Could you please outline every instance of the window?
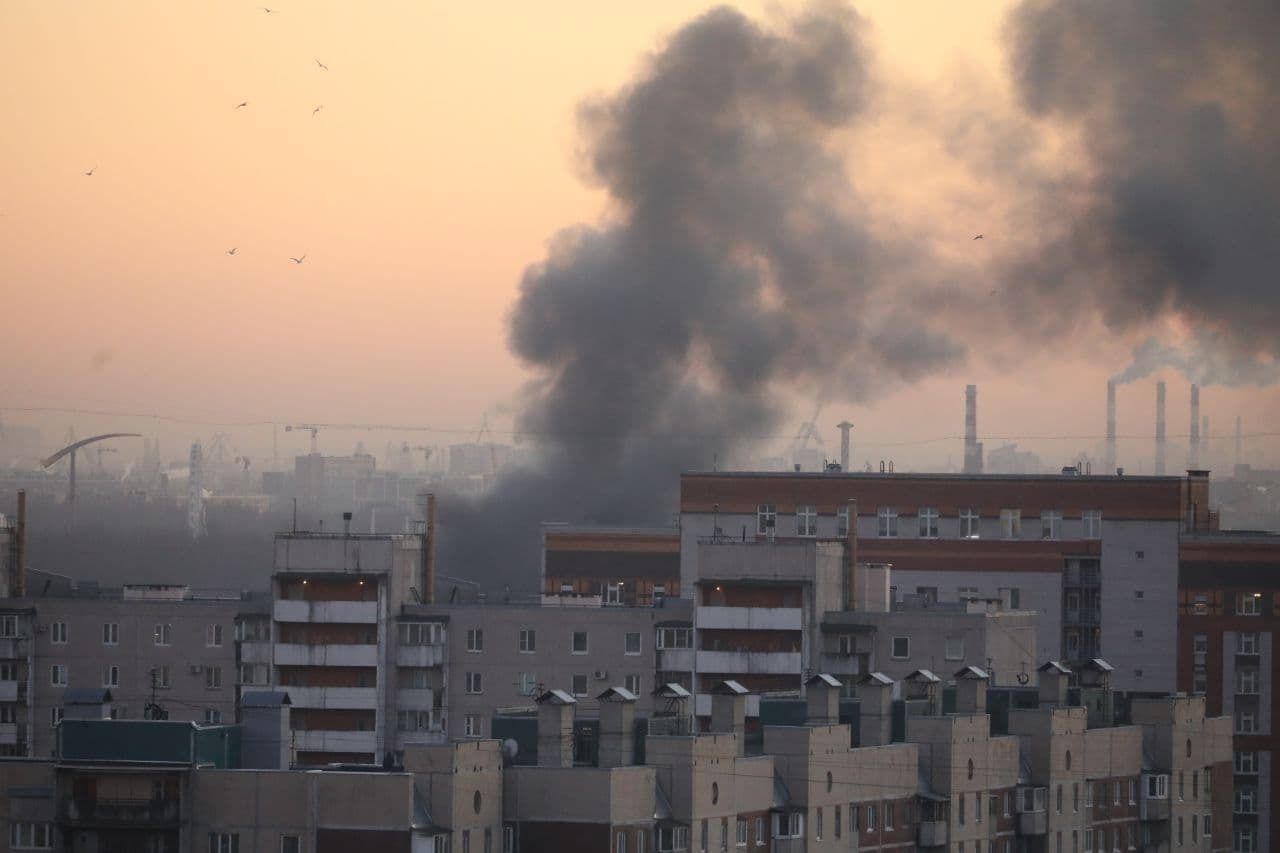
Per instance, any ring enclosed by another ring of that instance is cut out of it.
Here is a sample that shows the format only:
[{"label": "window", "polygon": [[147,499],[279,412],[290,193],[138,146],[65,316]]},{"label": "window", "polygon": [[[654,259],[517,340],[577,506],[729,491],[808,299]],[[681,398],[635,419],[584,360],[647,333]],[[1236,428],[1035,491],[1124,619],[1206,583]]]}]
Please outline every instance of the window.
[{"label": "window", "polygon": [[[1233,759],[1234,769],[1234,773],[1242,775],[1256,775],[1258,771],[1257,751],[1240,751],[1234,753]],[[1212,778],[1207,775],[1206,778]]]},{"label": "window", "polygon": [[1202,830],[1203,834],[1206,838],[1210,838],[1212,835],[1212,814],[1207,813],[1202,816]]},{"label": "window", "polygon": [[56,644],[67,644],[67,623],[59,621],[51,624],[51,643]]},{"label": "window", "polygon": [[1082,515],[1084,539],[1101,539],[1101,534],[1102,512],[1099,510],[1085,510]]},{"label": "window", "polygon": [[883,818],[883,830],[892,830],[895,822],[895,805],[892,803],[886,803],[884,807]]},{"label": "window", "polygon": [[964,637],[950,637],[945,639],[944,648],[944,655],[946,660],[951,661],[960,661],[964,659]]},{"label": "window", "polygon": [[1241,785],[1235,788],[1233,810],[1234,814],[1248,815],[1257,814],[1257,791],[1254,786],[1246,785]]},{"label": "window", "polygon": [[897,537],[898,533],[898,516],[896,508],[892,507],[879,507],[877,511],[878,527],[878,536],[883,537]]},{"label": "window", "polygon": [[204,709],[204,723],[208,725],[218,725],[222,723],[223,718],[222,711],[218,709]]},{"label": "window", "polygon": [[836,510],[837,532],[837,537],[847,537],[849,530],[849,509],[847,504]]},{"label": "window", "polygon": [[462,853],[471,853],[470,844],[470,830],[463,830],[462,835]]},{"label": "window", "polygon": [[220,666],[207,666],[205,670],[206,689],[214,689],[221,688],[222,684],[222,671]]},{"label": "window", "polygon": [[838,636],[838,655],[846,657],[854,655],[855,645],[853,635],[843,634]]},{"label": "window", "polygon": [[1073,783],[1072,789],[1073,799],[1072,803],[1073,807],[1073,813],[1078,813],[1080,804],[1079,791],[1079,783]]},{"label": "window", "polygon": [[974,539],[979,538],[979,515],[973,508],[967,508],[961,512],[959,517],[960,523],[960,537]]},{"label": "window", "polygon": [[0,615],[0,638],[16,638],[18,635],[18,618],[16,614]]},{"label": "window", "polygon": [[1257,722],[1256,711],[1251,709],[1236,710],[1235,717],[1235,730],[1237,734],[1253,734],[1257,733]]},{"label": "window", "polygon": [[957,600],[962,602],[978,598],[980,595],[979,588],[971,586],[961,586],[957,588]]},{"label": "window", "polygon": [[1157,775],[1149,775],[1145,777],[1146,791],[1146,799],[1166,799],[1168,796],[1168,775],[1159,774]]},{"label": "window", "polygon": [[709,821],[706,819],[702,819],[700,827],[700,843],[699,850],[703,853],[707,853],[709,846]]},{"label": "window", "polygon": [[641,655],[641,632],[626,632],[624,638],[624,653],[627,655]]},{"label": "window", "polygon": [[402,710],[397,712],[397,729],[403,732],[428,731],[434,728],[432,716],[432,712],[425,710]]},{"label": "window", "polygon": [[1143,589],[1134,589],[1134,596],[1135,600],[1143,600],[1145,596],[1145,593]]},{"label": "window", "polygon": [[958,822],[961,826],[965,825],[966,819],[965,793],[960,793],[958,796],[958,805],[957,812]]},{"label": "window", "polygon": [[766,842],[765,826],[763,817],[756,817],[754,823],[755,837],[757,846],[763,847]]},{"label": "window", "polygon": [[1016,539],[1021,537],[1021,515],[1020,510],[1014,509],[1002,509],[1000,512],[1001,536],[1006,539]]},{"label": "window", "polygon": [[1236,635],[1237,640],[1236,651],[1239,654],[1253,655],[1258,654],[1259,644],[1259,634],[1256,632],[1241,632]]},{"label": "window", "polygon": [[62,721],[64,717],[64,709],[61,707],[52,707],[50,710],[50,723],[51,727],[56,727],[58,723]]},{"label": "window", "polygon": [[118,665],[104,665],[103,670],[103,674],[102,687],[119,687],[119,675],[120,671]]},{"label": "window", "polygon": [[666,825],[657,827],[657,850],[661,853],[668,853],[672,851],[683,851],[687,849],[688,843],[688,831],[687,827]]},{"label": "window", "polygon": [[[515,846],[514,827],[509,825],[503,827],[503,853],[515,853]],[[637,837],[637,853],[644,853],[644,834],[642,830]]]},{"label": "window", "polygon": [[841,807],[838,805],[834,807],[833,823],[832,821],[834,838],[839,839],[842,837],[842,820]]},{"label": "window", "polygon": [[796,505],[796,535],[803,537],[815,537],[817,533],[817,517],[816,506],[811,504]]},{"label": "window", "polygon": [[1254,827],[1236,827],[1233,831],[1233,850],[1236,853],[1256,853],[1256,839]]},{"label": "window", "polygon": [[641,696],[641,676],[637,674],[625,675],[625,689],[637,696]]},{"label": "window", "polygon": [[574,674],[571,679],[572,685],[572,694],[576,697],[583,697],[587,695],[587,675],[583,674]]},{"label": "window", "polygon": [[736,833],[735,846],[744,847],[748,845],[748,825],[746,819],[738,818],[736,822]]},{"label": "window", "polygon": [[920,538],[938,538],[938,520],[939,516],[937,508],[925,507],[919,510],[918,518],[919,526],[919,534]]},{"label": "window", "polygon": [[894,659],[908,659],[910,656],[910,637],[893,637],[891,643],[892,643],[891,654]]},{"label": "window", "polygon": [[1128,784],[1128,801],[1130,805],[1136,804],[1137,800],[1137,780],[1130,778]]},{"label": "window", "polygon": [[1043,510],[1040,515],[1041,525],[1041,538],[1046,540],[1059,539],[1061,535],[1062,512],[1055,510]]},{"label": "window", "polygon": [[267,666],[254,664],[242,664],[239,671],[240,675],[239,683],[243,685],[250,685],[267,684],[269,680],[267,676]]},{"label": "window", "polygon": [[1122,788],[1120,780],[1116,780],[1113,784],[1113,805],[1120,805],[1122,798]]},{"label": "window", "polygon": [[153,634],[153,644],[156,646],[167,646],[171,645],[172,625],[167,623],[158,623],[154,625]]},{"label": "window", "polygon": [[295,835],[283,835],[281,838],[281,853],[302,853],[300,837]]},{"label": "window", "polygon": [[589,649],[588,636],[588,632],[584,631],[573,631],[571,637],[571,654],[587,654]]},{"label": "window", "polygon": [[150,672],[155,687],[166,689],[171,686],[170,677],[170,668],[168,664],[157,666],[152,668]]},{"label": "window", "polygon": [[799,812],[790,812],[786,813],[774,813],[774,838],[804,838],[803,821],[803,814]]},{"label": "window", "polygon": [[475,714],[468,714],[464,716],[464,735],[468,737],[477,737],[481,736],[481,727],[480,716]]},{"label": "window", "polygon": [[520,695],[532,695],[537,689],[538,683],[536,673],[532,672],[522,672],[519,676],[518,688]]},{"label": "window", "polygon": [[536,650],[536,631],[533,629],[521,629],[519,633],[519,651],[522,653],[534,653]]},{"label": "window", "polygon": [[53,849],[53,824],[44,822],[32,822],[12,821],[9,825],[9,844],[12,849]]},{"label": "window", "polygon": [[816,810],[815,829],[815,840],[821,841],[823,837],[824,821],[823,809],[819,806]]},{"label": "window", "polygon": [[1063,784],[1058,784],[1056,791],[1056,811],[1059,815],[1063,813]]},{"label": "window", "polygon": [[60,664],[52,664],[50,670],[50,682],[51,686],[58,686],[65,687],[67,684],[67,666]]},{"label": "window", "polygon": [[467,630],[466,635],[466,650],[470,653],[477,653],[483,651],[483,629],[477,628],[472,628]]},{"label": "window", "polygon": [[16,705],[10,704],[2,704],[0,707],[0,724],[12,724],[17,722]]},{"label": "window", "polygon": [[873,832],[876,830],[877,822],[877,809],[875,805],[868,805],[866,809],[866,828],[868,832]]},{"label": "window", "polygon": [[1236,614],[1253,616],[1260,615],[1261,593],[1254,593],[1242,592],[1237,594],[1236,599]]},{"label": "window", "polygon": [[437,623],[415,622],[402,622],[400,626],[400,644],[405,645],[429,645],[441,643],[443,639],[443,627]]},{"label": "window", "polygon": [[1207,691],[1207,673],[1202,670],[1192,672],[1192,694],[1205,694]]},{"label": "window", "polygon": [[1142,641],[1144,638],[1144,630],[1139,628],[1135,628],[1133,632],[1133,639],[1136,641]]},{"label": "window", "polygon": [[760,504],[757,508],[757,532],[761,535],[773,535],[776,523],[776,506],[773,504]]},{"label": "window", "polygon": [[619,831],[616,837],[615,853],[627,853],[627,846],[626,841],[627,837],[625,832]]},{"label": "window", "polygon": [[1193,799],[1199,799],[1199,771],[1193,771],[1192,776],[1192,795]]},{"label": "window", "polygon": [[692,628],[659,628],[657,634],[657,649],[692,649]]},{"label": "window", "polygon": [[483,692],[482,685],[482,673],[478,672],[467,671],[465,674],[465,692],[468,694],[479,694]]},{"label": "window", "polygon": [[118,645],[119,639],[119,623],[104,623],[102,633],[102,641],[104,645]]},{"label": "window", "polygon": [[17,662],[0,662],[0,681],[12,682],[17,680]]},{"label": "window", "polygon": [[610,583],[605,585],[604,596],[604,604],[619,605],[623,604],[624,583]]},{"label": "window", "polygon": [[[484,830],[483,853],[492,853],[492,828],[487,826]],[[621,853],[625,853],[625,849],[618,852]],[[625,836],[621,836],[624,840],[625,840]]]},{"label": "window", "polygon": [[1242,669],[1236,671],[1236,693],[1244,695],[1254,695],[1258,693],[1258,670],[1252,669]]},{"label": "window", "polygon": [[220,624],[211,624],[207,626],[206,635],[206,647],[221,647],[223,644],[223,626]]},{"label": "window", "polygon": [[209,832],[209,853],[239,853],[239,833],[231,833]]}]

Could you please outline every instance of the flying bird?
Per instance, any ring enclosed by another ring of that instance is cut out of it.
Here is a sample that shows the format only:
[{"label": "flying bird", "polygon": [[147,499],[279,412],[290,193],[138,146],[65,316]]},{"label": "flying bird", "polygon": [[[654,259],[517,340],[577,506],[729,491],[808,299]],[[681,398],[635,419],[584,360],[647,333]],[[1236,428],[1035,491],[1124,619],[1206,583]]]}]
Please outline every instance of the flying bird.
[{"label": "flying bird", "polygon": [[978,234],[972,239],[975,240],[980,240],[984,239],[984,234]]},{"label": "flying bird", "polygon": [[317,58],[315,61],[321,70],[327,71],[328,67]]},{"label": "flying bird", "polygon": [[323,109],[323,105],[319,105],[314,109],[312,114],[313,116]]},{"label": "flying bird", "polygon": [[84,175],[88,176],[92,176],[96,170],[96,166],[83,173]]},{"label": "flying bird", "polygon": [[270,14],[274,11],[272,9],[265,7],[263,7],[264,12],[268,13],[266,14]]},{"label": "flying bird", "polygon": [[290,257],[289,259],[296,264],[301,264],[305,260],[306,256],[305,254],[300,257]]},{"label": "flying bird", "polygon": [[242,108],[247,106],[249,102],[240,102],[236,107],[236,109]]},{"label": "flying bird", "polygon": [[227,251],[227,254],[233,256],[235,255],[237,251],[237,247],[232,247],[231,249]]}]

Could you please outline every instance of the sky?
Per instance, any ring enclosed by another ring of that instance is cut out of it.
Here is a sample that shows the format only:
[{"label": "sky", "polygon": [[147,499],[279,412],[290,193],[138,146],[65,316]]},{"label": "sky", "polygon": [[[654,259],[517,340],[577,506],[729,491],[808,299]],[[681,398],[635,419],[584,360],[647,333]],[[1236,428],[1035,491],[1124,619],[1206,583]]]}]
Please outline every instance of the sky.
[{"label": "sky", "polygon": [[[549,241],[564,227],[610,220],[610,198],[585,172],[577,110],[584,99],[617,91],[680,26],[711,7],[703,2],[490,4],[295,2],[270,7],[238,2],[91,4],[9,1],[0,7],[0,111],[8,119],[0,140],[0,289],[9,321],[0,387],[0,421],[40,425],[51,445],[72,425],[81,437],[99,429],[131,428],[164,435],[171,449],[224,428],[247,453],[269,448],[270,428],[217,426],[232,422],[415,424],[437,428],[430,442],[471,438],[485,418],[501,440],[511,430],[530,371],[507,348],[508,324],[523,272],[546,257]],[[1010,99],[1003,34],[1009,2],[881,2],[856,4],[867,20],[881,107],[876,122],[846,145],[852,182],[903,228],[927,229],[932,242],[977,270],[1019,224],[997,179],[986,184],[958,167],[935,135],[950,99],[983,101],[998,119]],[[818,428],[834,454],[838,420],[855,422],[855,458],[894,459],[911,468],[959,463],[960,434],[964,384],[980,384],[980,425],[989,449],[1016,436],[1052,463],[1093,447],[1102,430],[1104,383],[1151,327],[1113,336],[1093,333],[1071,346],[971,349],[968,361],[912,385],[884,388],[873,399],[853,404],[831,390]],[[1218,436],[1241,414],[1249,432],[1280,415],[1275,390],[1211,388],[1202,397]],[[1121,434],[1150,433],[1154,376],[1120,389]],[[1186,381],[1168,371],[1170,436],[1185,432]],[[184,423],[35,412],[48,408],[157,413],[187,419]],[[348,453],[361,432],[321,432],[322,450]],[[791,402],[796,423],[813,411],[814,391],[802,387]],[[742,12],[767,19],[793,7],[741,2]],[[1072,168],[1072,140],[1045,149]],[[282,436],[282,452],[305,450],[305,437]],[[1249,444],[1269,462],[1272,442],[1258,438]]]}]

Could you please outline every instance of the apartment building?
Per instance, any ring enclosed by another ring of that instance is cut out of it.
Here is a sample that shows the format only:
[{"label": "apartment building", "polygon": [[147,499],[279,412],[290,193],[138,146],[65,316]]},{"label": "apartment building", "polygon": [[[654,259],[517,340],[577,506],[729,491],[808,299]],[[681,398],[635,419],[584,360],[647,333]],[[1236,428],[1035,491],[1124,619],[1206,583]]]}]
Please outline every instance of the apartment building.
[{"label": "apartment building", "polygon": [[1276,642],[1280,635],[1280,536],[1255,533],[1207,533],[1183,538],[1180,558],[1179,587],[1179,690],[1203,695],[1209,713],[1232,719],[1235,739],[1233,808],[1237,850],[1272,850],[1280,837],[1271,816],[1280,814],[1280,751],[1280,714],[1274,696]]},{"label": "apartment building", "polygon": [[652,708],[651,694],[657,667],[657,649],[662,627],[674,620],[688,626],[691,615],[690,603],[676,599],[667,607],[606,607],[502,605],[405,605],[401,615],[402,624],[409,619],[435,620],[448,626],[447,674],[441,688],[448,699],[449,717],[443,722],[450,737],[489,737],[491,718],[497,709],[532,706],[533,699],[558,684],[585,710],[597,711],[596,695],[611,684],[621,686],[640,697],[639,711],[647,714]]},{"label": "apartment building", "polygon": [[678,531],[673,528],[615,528],[581,527],[559,524],[544,524],[542,534],[541,590],[543,595],[555,599],[570,597],[598,598],[600,603],[608,605],[643,606],[660,605],[663,599],[680,597],[680,541]]}]

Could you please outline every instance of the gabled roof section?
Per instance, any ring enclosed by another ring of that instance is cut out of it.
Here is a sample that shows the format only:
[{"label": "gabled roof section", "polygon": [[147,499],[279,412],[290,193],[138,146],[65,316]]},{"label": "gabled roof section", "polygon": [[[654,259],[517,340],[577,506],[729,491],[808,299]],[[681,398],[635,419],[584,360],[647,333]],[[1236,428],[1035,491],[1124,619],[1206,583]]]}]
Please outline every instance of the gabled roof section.
[{"label": "gabled roof section", "polygon": [[1065,664],[1059,661],[1051,660],[1038,667],[1037,672],[1048,672],[1052,671],[1064,675],[1071,675],[1071,670]]},{"label": "gabled roof section", "polygon": [[890,686],[895,683],[893,679],[881,672],[877,671],[864,675],[858,682],[858,684],[872,684],[882,686]]},{"label": "gabled roof section", "polygon": [[990,681],[990,676],[986,671],[978,667],[972,665],[968,665],[954,673],[953,677],[962,680],[979,680]]},{"label": "gabled roof section", "polygon": [[674,682],[670,682],[659,686],[653,691],[652,695],[665,698],[684,699],[691,697],[691,693],[680,684]]},{"label": "gabled roof section", "polygon": [[908,675],[903,681],[914,683],[939,683],[943,680],[927,669],[920,668]]},{"label": "gabled roof section", "polygon": [[637,701],[637,696],[626,688],[618,686],[611,686],[601,693],[596,697],[599,701],[606,702],[612,702],[633,703]]},{"label": "gabled roof section", "polygon": [[567,705],[576,704],[577,700],[566,692],[560,689],[550,689],[545,692],[536,698],[535,702],[540,705],[545,703],[549,703],[557,705]]},{"label": "gabled roof section", "polygon": [[829,673],[818,673],[810,678],[805,682],[805,686],[816,685],[837,688],[843,687],[842,683]]},{"label": "gabled roof section", "polygon": [[1099,658],[1095,658],[1085,662],[1083,669],[1100,672],[1113,672],[1115,668],[1103,659]]},{"label": "gabled roof section", "polygon": [[711,688],[710,693],[720,695],[746,695],[750,692],[737,681],[731,679],[727,679],[718,683]]}]

